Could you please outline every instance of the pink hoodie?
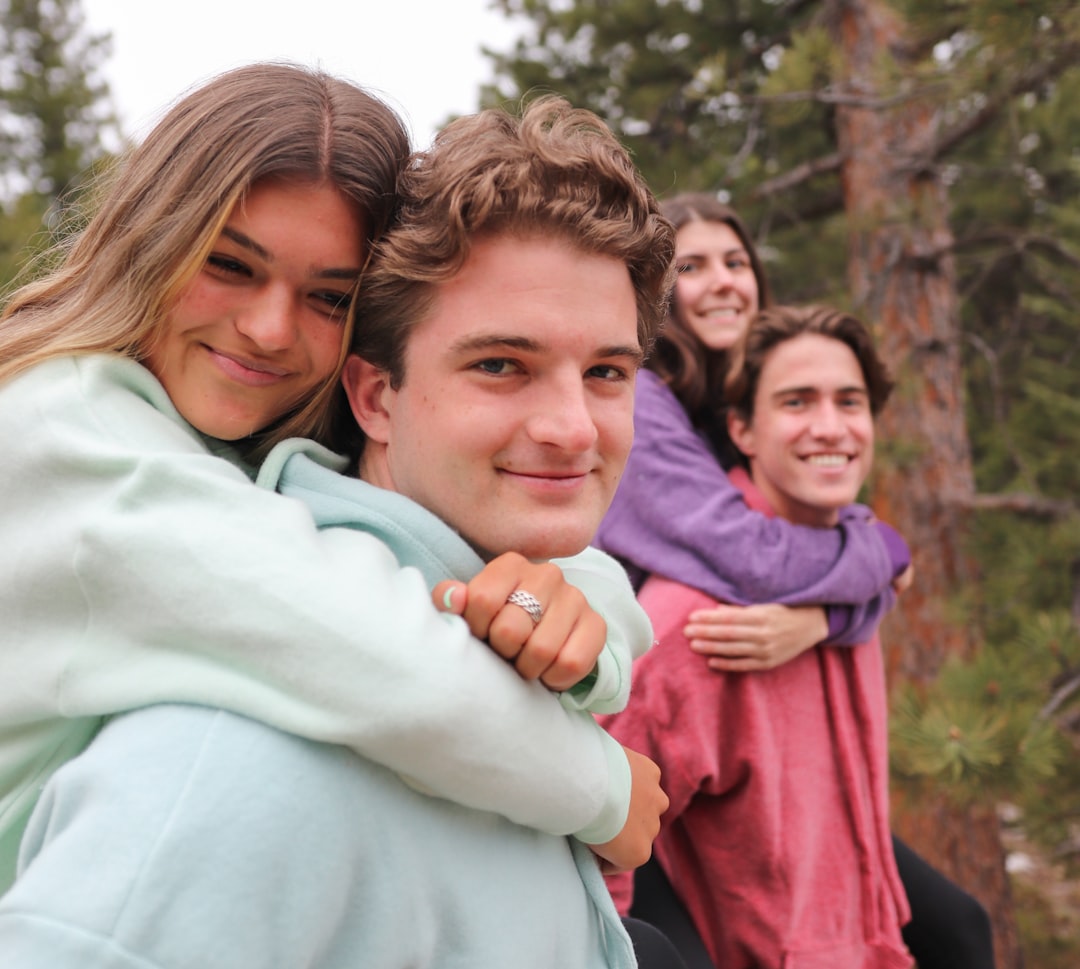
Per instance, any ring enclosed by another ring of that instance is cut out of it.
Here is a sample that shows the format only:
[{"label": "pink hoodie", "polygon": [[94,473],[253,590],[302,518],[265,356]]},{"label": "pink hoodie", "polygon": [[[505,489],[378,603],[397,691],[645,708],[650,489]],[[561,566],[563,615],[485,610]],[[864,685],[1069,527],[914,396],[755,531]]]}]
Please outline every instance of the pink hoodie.
[{"label": "pink hoodie", "polygon": [[[653,622],[658,644],[635,663],[632,696],[626,711],[599,719],[617,740],[657,761],[671,803],[655,846],[656,856],[686,905],[717,967],[730,969],[906,969],[912,965],[899,929],[911,917],[892,852],[888,803],[887,714],[882,655],[877,639],[856,648],[816,647],[773,671],[725,675],[710,671],[681,634],[690,611],[716,604],[708,595],[656,575],[643,585],[639,598]],[[632,872],[608,879],[620,913],[627,914],[633,894]],[[772,513],[744,471],[731,472],[753,508]]]}]

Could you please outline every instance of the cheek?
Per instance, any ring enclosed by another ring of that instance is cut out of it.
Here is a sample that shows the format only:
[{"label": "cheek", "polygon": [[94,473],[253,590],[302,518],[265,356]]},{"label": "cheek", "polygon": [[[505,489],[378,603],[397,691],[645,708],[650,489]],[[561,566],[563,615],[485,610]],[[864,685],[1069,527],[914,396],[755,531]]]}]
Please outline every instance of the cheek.
[{"label": "cheek", "polygon": [[874,425],[872,419],[869,418],[862,422],[857,434],[859,439],[862,443],[868,462],[873,458],[875,442]]},{"label": "cheek", "polygon": [[168,328],[172,331],[180,331],[198,325],[200,321],[227,313],[226,302],[209,281],[200,273],[179,292],[171,308],[166,315]]},{"label": "cheek", "polygon": [[311,378],[315,381],[328,380],[333,374],[337,367],[345,331],[343,327],[337,324],[329,324],[323,321],[308,325],[305,335],[310,357],[311,369]]},{"label": "cheek", "polygon": [[624,465],[628,458],[634,436],[633,413],[633,398],[629,395],[625,401],[612,402],[611,406],[593,414],[593,418],[599,439],[608,459]]},{"label": "cheek", "polygon": [[694,303],[699,298],[702,288],[701,284],[682,276],[678,276],[675,287],[673,303],[674,315],[685,325],[688,321],[688,314]]}]

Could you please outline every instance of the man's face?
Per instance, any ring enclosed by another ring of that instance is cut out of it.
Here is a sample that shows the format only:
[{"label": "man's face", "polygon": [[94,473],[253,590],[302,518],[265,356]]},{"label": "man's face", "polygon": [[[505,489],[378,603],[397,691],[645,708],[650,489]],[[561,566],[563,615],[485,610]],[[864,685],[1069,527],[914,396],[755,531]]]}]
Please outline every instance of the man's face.
[{"label": "man's face", "polygon": [[556,238],[521,238],[503,235],[478,239],[458,276],[440,285],[432,312],[411,331],[405,353],[404,380],[395,391],[385,375],[353,356],[344,380],[354,411],[369,440],[360,467],[361,478],[413,498],[453,527],[485,558],[513,549],[534,560],[576,554],[591,540],[610,503],[632,443],[633,384],[641,359],[634,292],[626,265],[616,258],[585,253]]},{"label": "man's face", "polygon": [[761,370],[750,424],[733,415],[728,421],[733,442],[750,459],[752,478],[780,516],[797,523],[814,526],[832,526],[838,521],[840,509],[854,501],[871,468],[874,450],[874,427],[865,380],[858,359],[848,345],[837,339],[816,334],[802,334],[771,348]]}]

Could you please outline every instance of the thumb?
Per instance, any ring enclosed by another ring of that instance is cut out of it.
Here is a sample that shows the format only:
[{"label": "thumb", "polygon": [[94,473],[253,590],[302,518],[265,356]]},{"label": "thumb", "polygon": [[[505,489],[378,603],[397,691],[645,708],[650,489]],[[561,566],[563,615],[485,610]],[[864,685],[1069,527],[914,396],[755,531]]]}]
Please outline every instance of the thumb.
[{"label": "thumb", "polygon": [[453,580],[445,580],[438,583],[432,591],[432,600],[435,606],[439,611],[456,615],[463,615],[467,604],[468,594],[467,586],[463,583]]}]

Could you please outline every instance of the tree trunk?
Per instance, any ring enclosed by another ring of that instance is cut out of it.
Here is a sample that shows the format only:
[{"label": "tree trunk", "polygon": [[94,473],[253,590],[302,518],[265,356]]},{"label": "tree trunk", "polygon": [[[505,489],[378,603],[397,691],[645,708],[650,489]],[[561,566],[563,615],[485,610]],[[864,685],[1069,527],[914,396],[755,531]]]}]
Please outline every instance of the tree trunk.
[{"label": "tree trunk", "polygon": [[[882,0],[834,0],[832,28],[846,59],[845,90],[859,105],[837,107],[836,123],[849,234],[849,274],[856,312],[876,329],[880,347],[897,380],[897,388],[879,423],[879,469],[874,478],[874,506],[880,517],[896,525],[911,543],[916,579],[882,629],[891,685],[932,680],[948,656],[971,654],[978,646],[977,632],[961,617],[957,602],[976,591],[977,575],[965,545],[974,482],[963,406],[957,298],[950,244],[946,189],[931,160],[938,119],[933,104],[917,99],[883,107],[878,79],[890,58],[903,58],[904,24]],[[916,849],[982,901],[993,919],[998,967],[1017,969],[1021,963],[997,817],[992,801],[961,808],[948,803],[943,794],[911,804],[898,799],[894,826]]]}]

